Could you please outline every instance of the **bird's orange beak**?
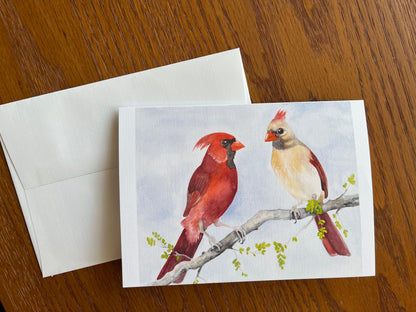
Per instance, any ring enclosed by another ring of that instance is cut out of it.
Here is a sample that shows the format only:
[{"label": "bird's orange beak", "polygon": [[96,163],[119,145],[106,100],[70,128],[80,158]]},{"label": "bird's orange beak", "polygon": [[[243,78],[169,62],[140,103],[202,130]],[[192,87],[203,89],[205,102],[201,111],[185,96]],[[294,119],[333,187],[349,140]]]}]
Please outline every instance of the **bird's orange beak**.
[{"label": "bird's orange beak", "polygon": [[241,142],[237,141],[236,140],[233,144],[232,142],[231,149],[232,151],[236,151],[245,147]]},{"label": "bird's orange beak", "polygon": [[265,142],[274,141],[278,139],[278,138],[273,132],[269,131],[268,131],[265,138]]}]

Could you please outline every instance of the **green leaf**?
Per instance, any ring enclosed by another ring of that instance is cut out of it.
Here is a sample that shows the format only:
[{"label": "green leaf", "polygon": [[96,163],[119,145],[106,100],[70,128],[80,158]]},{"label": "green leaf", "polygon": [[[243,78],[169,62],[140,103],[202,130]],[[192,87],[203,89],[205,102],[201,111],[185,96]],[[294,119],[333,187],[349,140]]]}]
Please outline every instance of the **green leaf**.
[{"label": "green leaf", "polygon": [[318,214],[322,214],[323,212],[322,208],[320,204],[320,200],[319,199],[317,200],[311,199],[310,201],[309,199],[306,207],[306,211],[311,212],[309,213],[314,213],[314,212]]},{"label": "green leaf", "polygon": [[292,241],[295,242],[299,241],[298,240],[296,237],[292,237]]},{"label": "green leaf", "polygon": [[149,246],[155,246],[155,242],[156,243],[154,239],[150,237],[147,237],[146,239]]},{"label": "green leaf", "polygon": [[317,235],[320,239],[323,239],[325,237],[325,233],[327,233],[327,231],[325,227],[321,227],[318,232]]},{"label": "green leaf", "polygon": [[308,212],[312,213],[314,212],[315,202],[313,199],[312,200],[308,200],[307,206],[306,207],[306,211],[310,211]]},{"label": "green leaf", "polygon": [[346,183],[345,182],[342,186],[344,187],[342,188],[347,188],[348,184]]},{"label": "green leaf", "polygon": [[318,223],[318,225],[322,225],[325,224],[326,221],[323,219],[321,219]]},{"label": "green leaf", "polygon": [[281,258],[278,259],[278,264],[281,269],[283,270],[284,268],[285,260],[284,260]]},{"label": "green leaf", "polygon": [[346,239],[348,236],[348,230],[346,229],[344,229],[343,233]]},{"label": "green leaf", "polygon": [[192,283],[194,284],[198,284],[199,282],[199,280],[197,279]]},{"label": "green leaf", "polygon": [[323,210],[321,206],[319,205],[317,205],[315,209],[317,214],[322,214],[323,212]]},{"label": "green leaf", "polygon": [[348,182],[352,185],[354,185],[356,183],[355,178],[355,174],[353,174],[349,177],[348,178]]},{"label": "green leaf", "polygon": [[335,221],[335,224],[337,228],[341,230],[342,228],[342,226],[339,221]]},{"label": "green leaf", "polygon": [[284,251],[284,246],[280,243],[275,242],[275,251],[278,253]]}]

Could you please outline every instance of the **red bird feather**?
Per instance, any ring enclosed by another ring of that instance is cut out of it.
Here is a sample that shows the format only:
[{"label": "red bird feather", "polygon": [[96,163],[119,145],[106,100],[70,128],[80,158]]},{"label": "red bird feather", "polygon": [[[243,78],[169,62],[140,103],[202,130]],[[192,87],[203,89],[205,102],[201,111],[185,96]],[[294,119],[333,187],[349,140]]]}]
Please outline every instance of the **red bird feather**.
[{"label": "red bird feather", "polygon": [[[324,226],[327,231],[326,235],[322,238],[322,242],[329,255],[333,256],[337,255],[350,256],[349,250],[342,237],[336,227],[334,223],[327,212],[319,215],[315,216],[315,221],[319,229]],[[316,169],[319,175],[321,182],[322,189],[324,192],[324,198],[328,198],[328,185],[327,178],[323,169],[319,161],[311,150],[311,155],[310,162]],[[324,225],[319,224],[320,219],[325,221]]]},{"label": "red bird feather", "polygon": [[[184,228],[171,254],[156,279],[161,279],[164,275],[172,270],[180,262],[190,260],[194,255],[203,236],[200,230],[201,221],[204,230],[213,223],[219,220],[232,202],[236,193],[238,185],[237,171],[234,165],[233,159],[236,151],[244,146],[231,135],[226,133],[214,133],[201,138],[194,147],[202,149],[208,147],[206,154],[200,166],[196,169],[191,178],[188,187],[186,207],[183,216],[185,217],[181,224]],[[183,281],[185,273],[174,282],[179,283]]]},{"label": "red bird feather", "polygon": [[284,121],[286,116],[286,111],[285,111],[281,109],[279,109],[274,118],[272,121],[272,122],[275,121]]},{"label": "red bird feather", "polygon": [[322,189],[324,192],[324,198],[327,198],[328,196],[328,184],[326,175],[318,159],[311,150],[310,152],[310,163],[314,166],[318,173],[321,181],[321,185]]}]

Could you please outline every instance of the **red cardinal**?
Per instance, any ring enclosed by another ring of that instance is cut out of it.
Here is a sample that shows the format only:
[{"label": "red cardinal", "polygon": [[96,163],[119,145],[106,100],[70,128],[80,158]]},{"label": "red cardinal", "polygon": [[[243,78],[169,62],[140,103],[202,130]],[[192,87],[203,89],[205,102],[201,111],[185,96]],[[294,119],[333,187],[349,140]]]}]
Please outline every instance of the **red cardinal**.
[{"label": "red cardinal", "polygon": [[[156,279],[161,279],[164,275],[172,270],[179,262],[188,261],[193,257],[197,249],[204,234],[207,236],[211,245],[219,246],[215,239],[206,232],[207,227],[214,223],[217,226],[226,226],[238,231],[236,228],[223,224],[219,219],[225,212],[232,202],[236,193],[238,185],[237,171],[234,161],[235,152],[245,146],[234,138],[236,137],[226,133],[212,133],[200,139],[196,144],[194,148],[202,149],[208,147],[206,154],[201,164],[194,172],[189,183],[187,197],[187,204],[183,216],[186,218],[180,223],[184,228],[171,254]],[[183,281],[185,273],[174,282],[179,283]],[[241,232],[237,235],[242,236]]]},{"label": "red cardinal", "polygon": [[[327,178],[323,169],[319,161],[312,151],[303,143],[297,138],[287,123],[285,122],[286,112],[280,109],[274,118],[268,126],[265,141],[272,141],[273,149],[271,163],[274,171],[277,177],[285,189],[295,198],[300,202],[292,208],[296,219],[297,207],[301,202],[319,198],[322,204],[324,198],[328,198],[328,187]],[[326,213],[315,216],[315,221],[319,227],[324,226],[327,231],[322,241],[328,253],[332,256],[339,255],[350,256],[350,253],[342,237],[328,214]],[[318,223],[322,218],[325,222],[324,225],[318,225]]]}]

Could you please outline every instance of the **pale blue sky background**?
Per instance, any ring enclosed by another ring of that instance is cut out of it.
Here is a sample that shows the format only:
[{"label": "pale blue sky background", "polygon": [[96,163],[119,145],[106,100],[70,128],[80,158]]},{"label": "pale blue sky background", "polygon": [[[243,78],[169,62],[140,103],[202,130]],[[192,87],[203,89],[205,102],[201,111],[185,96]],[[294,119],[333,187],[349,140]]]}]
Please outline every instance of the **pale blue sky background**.
[{"label": "pale blue sky background", "polygon": [[[186,193],[190,177],[201,162],[206,151],[192,150],[194,145],[202,136],[214,132],[227,132],[232,134],[247,147],[237,152],[235,159],[239,178],[239,188],[233,203],[221,219],[225,223],[239,226],[261,209],[289,209],[297,202],[280,185],[274,174],[270,163],[272,147],[270,142],[264,142],[267,127],[279,108],[287,110],[286,120],[300,140],[304,142],[317,156],[327,174],[329,186],[329,198],[336,198],[343,190],[342,185],[351,173],[357,173],[353,126],[349,102],[312,102],[305,103],[169,108],[137,108],[136,113],[136,151],[137,199],[139,238],[140,284],[145,285],[154,280],[165,262],[161,257],[162,248],[147,246],[146,238],[155,230],[174,245],[182,230],[181,222],[186,203]],[[361,274],[361,263],[360,207],[343,209],[340,213],[341,223],[350,231],[346,242],[352,254],[352,257],[329,257],[317,235],[317,228],[313,221],[298,237],[298,242],[289,244],[286,252],[287,260],[284,271],[279,268],[274,250],[270,248],[265,256],[250,257],[227,251],[204,267],[201,272],[202,282],[214,282],[347,276]],[[310,219],[306,219],[294,224],[288,221],[271,221],[249,235],[243,247],[264,241],[288,242]],[[227,229],[210,226],[207,231],[220,240],[228,233]],[[233,269],[232,261],[236,256],[242,264],[242,270],[249,275],[245,278]],[[192,283],[197,273],[192,271],[188,273],[184,283]],[[196,255],[210,247],[204,238]],[[355,185],[350,191],[351,195],[359,191]]]}]

